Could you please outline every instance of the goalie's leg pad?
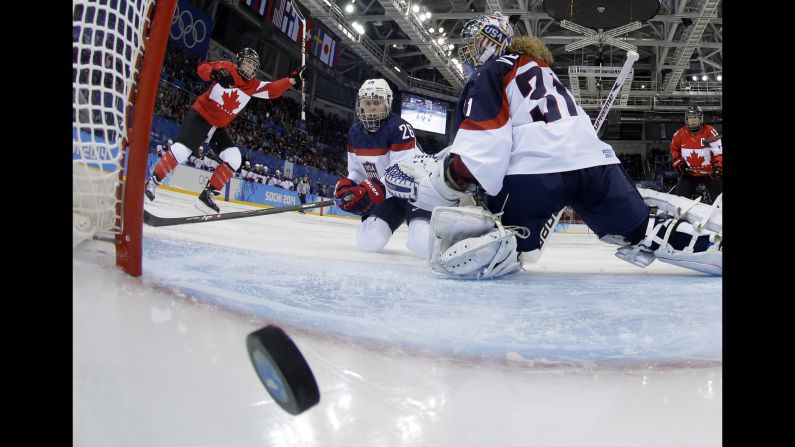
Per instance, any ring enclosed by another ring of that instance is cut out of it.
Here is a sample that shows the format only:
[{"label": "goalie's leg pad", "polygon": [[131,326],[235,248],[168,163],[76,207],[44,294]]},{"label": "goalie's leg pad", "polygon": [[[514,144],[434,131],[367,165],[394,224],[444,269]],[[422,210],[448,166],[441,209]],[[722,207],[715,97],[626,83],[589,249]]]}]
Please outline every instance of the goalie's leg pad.
[{"label": "goalie's leg pad", "polygon": [[722,275],[722,241],[720,236],[709,230],[696,231],[688,221],[674,219],[659,219],[640,244],[619,248],[616,254],[619,258],[638,266],[645,267],[655,259],[685,268],[713,275]]},{"label": "goalie's leg pad", "polygon": [[361,223],[357,230],[357,244],[360,250],[367,252],[376,252],[384,248],[391,237],[393,232],[388,223],[380,218],[375,216],[370,216]]},{"label": "goalie's leg pad", "polygon": [[485,235],[473,238],[468,238],[454,244],[440,255],[440,264],[447,273],[467,277],[482,279],[498,277],[521,269],[516,250],[516,237],[512,231],[497,227]]},{"label": "goalie's leg pad", "polygon": [[430,243],[432,252],[429,258],[429,265],[433,271],[469,278],[485,279],[497,277],[520,269],[521,265],[518,261],[515,232],[500,225],[496,228],[497,217],[480,206],[471,207],[438,207],[434,209],[431,219]]},{"label": "goalie's leg pad", "polygon": [[429,245],[431,252],[429,259],[429,264],[432,270],[442,273],[448,273],[439,263],[440,255],[456,242],[467,238],[480,236],[489,232],[495,225],[494,220],[489,217],[491,213],[478,205],[470,207],[436,207],[433,211],[430,222]]}]

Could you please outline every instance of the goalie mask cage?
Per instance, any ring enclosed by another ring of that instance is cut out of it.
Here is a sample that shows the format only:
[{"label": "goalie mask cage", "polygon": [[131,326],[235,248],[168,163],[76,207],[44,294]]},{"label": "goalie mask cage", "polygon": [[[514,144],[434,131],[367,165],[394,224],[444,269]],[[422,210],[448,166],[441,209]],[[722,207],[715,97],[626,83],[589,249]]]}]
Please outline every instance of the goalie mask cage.
[{"label": "goalie mask cage", "polygon": [[114,241],[116,245],[116,264],[132,276],[140,276],[142,267],[143,196],[152,116],[164,55],[177,0],[74,0],[73,5],[73,227],[75,245],[83,240],[94,238]]}]

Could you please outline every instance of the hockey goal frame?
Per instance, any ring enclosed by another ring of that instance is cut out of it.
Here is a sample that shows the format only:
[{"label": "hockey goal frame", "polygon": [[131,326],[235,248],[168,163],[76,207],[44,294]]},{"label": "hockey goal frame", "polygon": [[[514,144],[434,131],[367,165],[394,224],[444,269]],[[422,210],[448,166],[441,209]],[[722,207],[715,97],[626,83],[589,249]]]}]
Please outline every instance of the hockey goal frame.
[{"label": "hockey goal frame", "polygon": [[[116,202],[116,228],[114,237],[116,256],[116,265],[131,276],[140,276],[142,272],[142,247],[144,189],[153,112],[163,63],[177,0],[152,0],[145,15],[145,23],[135,62],[131,61],[134,68],[126,81],[130,82],[129,97],[124,115],[123,130],[118,146],[121,153],[118,169],[118,180],[114,191]],[[89,8],[93,6],[108,4],[123,5],[127,2],[84,0],[75,0],[73,7]],[[73,170],[73,195],[76,183],[83,180],[76,177]],[[74,152],[79,144],[76,140],[73,145]],[[75,128],[79,139],[80,129]],[[78,106],[74,104],[76,114]]]}]

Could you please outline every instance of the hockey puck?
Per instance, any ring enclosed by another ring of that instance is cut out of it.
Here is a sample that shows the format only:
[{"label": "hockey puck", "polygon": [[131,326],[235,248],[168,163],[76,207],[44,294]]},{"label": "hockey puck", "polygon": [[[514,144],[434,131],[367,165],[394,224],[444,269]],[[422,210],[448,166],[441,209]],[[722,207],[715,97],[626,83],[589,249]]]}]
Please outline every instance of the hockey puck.
[{"label": "hockey puck", "polygon": [[319,390],[311,369],[296,345],[282,329],[271,324],[248,335],[246,341],[248,352],[257,375],[271,396],[281,408],[291,414],[296,415],[301,413],[318,403],[320,398]]}]

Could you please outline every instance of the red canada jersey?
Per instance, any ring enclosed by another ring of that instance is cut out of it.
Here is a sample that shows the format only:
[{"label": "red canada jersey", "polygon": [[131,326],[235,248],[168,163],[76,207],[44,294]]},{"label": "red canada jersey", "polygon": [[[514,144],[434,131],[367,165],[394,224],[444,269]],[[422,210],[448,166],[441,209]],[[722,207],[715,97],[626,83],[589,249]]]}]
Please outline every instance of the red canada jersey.
[{"label": "red canada jersey", "polygon": [[234,87],[224,88],[216,82],[210,88],[197,98],[192,107],[209,123],[218,128],[223,128],[229,125],[243,109],[252,97],[267,99],[279,98],[288,89],[292,86],[288,78],[283,78],[273,82],[268,82],[257,79],[246,80],[239,74],[236,66],[232,62],[226,61],[218,62],[203,62],[198,66],[197,71],[200,78],[205,81],[211,81],[210,75],[213,69],[226,69],[234,79]]},{"label": "red canada jersey", "polygon": [[708,176],[712,171],[714,166],[720,166],[722,169],[722,143],[720,138],[708,143],[704,141],[710,138],[713,138],[719,134],[712,126],[704,124],[697,134],[692,134],[686,126],[681,127],[673,136],[670,148],[673,163],[679,158],[683,158],[690,169],[690,175],[695,176]]}]

